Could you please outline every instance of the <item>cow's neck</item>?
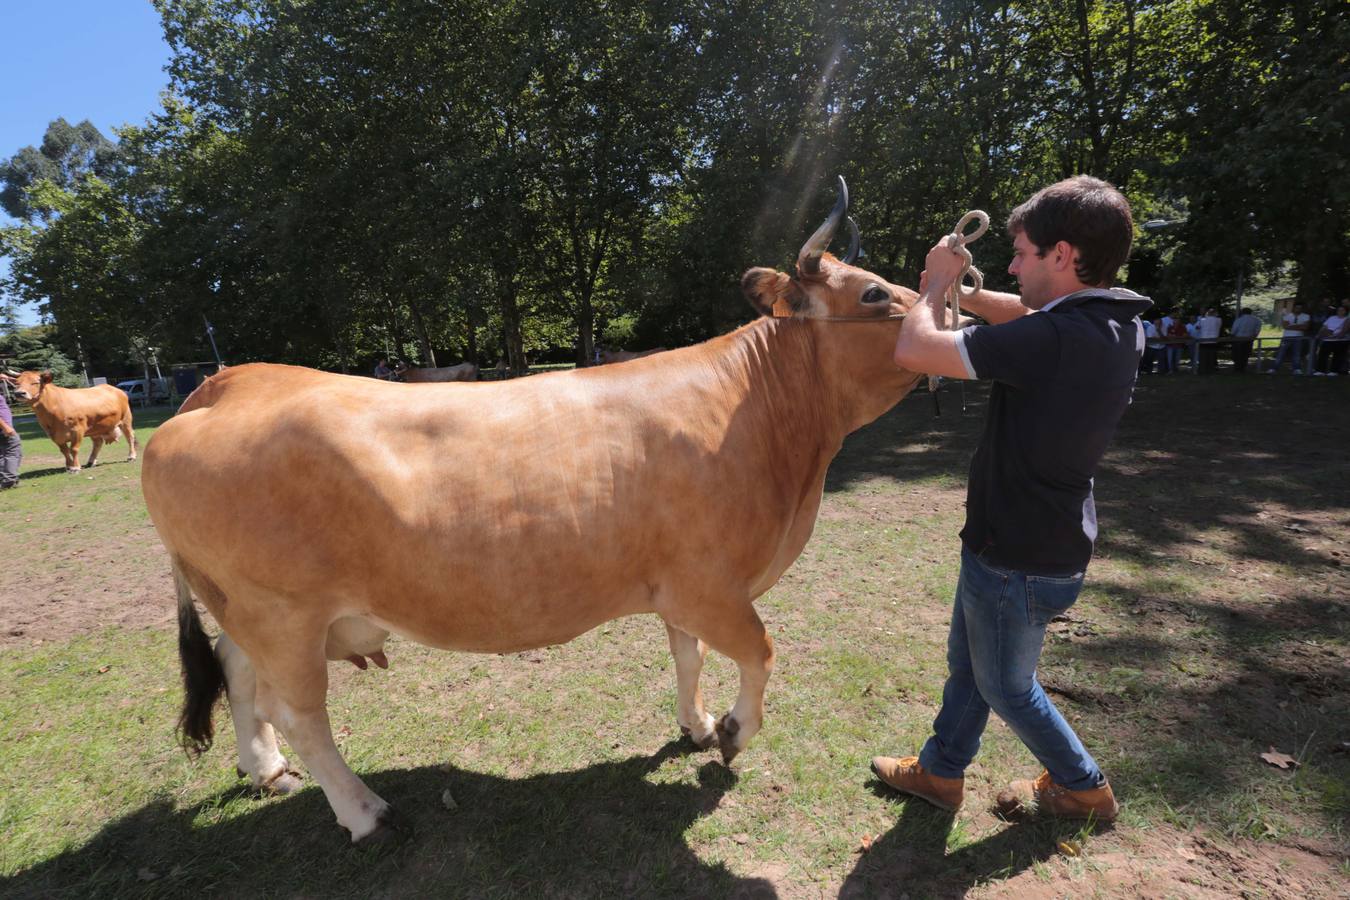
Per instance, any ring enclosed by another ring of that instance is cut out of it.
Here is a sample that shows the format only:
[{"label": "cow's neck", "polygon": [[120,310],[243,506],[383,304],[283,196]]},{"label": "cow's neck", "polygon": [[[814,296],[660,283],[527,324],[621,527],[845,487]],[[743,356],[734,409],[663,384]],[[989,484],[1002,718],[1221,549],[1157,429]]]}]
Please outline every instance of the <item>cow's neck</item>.
[{"label": "cow's neck", "polygon": [[770,319],[766,317],[743,328],[734,334],[735,357],[749,372],[748,386],[764,395],[758,401],[775,426],[798,435],[812,435],[821,442],[821,449],[832,457],[846,435],[876,419],[906,395],[921,377],[896,367],[891,360],[900,320],[859,323],[824,322],[793,318]]},{"label": "cow's neck", "polygon": [[828,408],[840,441],[848,434],[872,422],[898,403],[919,382],[919,375],[896,367],[893,361],[894,348],[901,324],[899,319],[853,322],[825,321],[802,319],[799,324],[809,333],[814,365],[818,371],[820,395]]},{"label": "cow's neck", "polygon": [[46,411],[55,405],[59,403],[60,396],[66,389],[57,386],[49,383],[43,387],[36,397],[31,401],[30,405],[36,410],[40,409]]},{"label": "cow's neck", "polygon": [[851,323],[809,322],[817,334],[817,343],[829,392],[839,407],[845,433],[850,433],[876,420],[906,396],[921,379],[920,375],[897,367],[893,361],[894,349],[902,320],[889,319],[855,324]]}]

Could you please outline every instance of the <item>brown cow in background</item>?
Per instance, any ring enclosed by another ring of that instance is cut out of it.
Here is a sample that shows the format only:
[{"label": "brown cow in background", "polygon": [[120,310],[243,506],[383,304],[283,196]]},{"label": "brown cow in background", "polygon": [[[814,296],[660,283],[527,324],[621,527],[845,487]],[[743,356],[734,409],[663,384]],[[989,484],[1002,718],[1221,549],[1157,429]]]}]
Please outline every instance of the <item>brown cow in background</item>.
[{"label": "brown cow in background", "polygon": [[400,367],[395,369],[395,376],[407,383],[473,382],[478,380],[478,366],[471,362],[465,362],[458,365],[435,368],[416,368]]},{"label": "brown cow in background", "polygon": [[30,403],[43,430],[61,449],[68,472],[80,472],[79,451],[81,442],[86,436],[92,439],[93,447],[86,465],[93,468],[104,442],[116,442],[119,429],[130,443],[128,461],[134,461],[138,455],[129,398],[122,390],[107,384],[86,388],[68,389],[53,384],[51,372],[23,371],[14,380],[16,398]]}]

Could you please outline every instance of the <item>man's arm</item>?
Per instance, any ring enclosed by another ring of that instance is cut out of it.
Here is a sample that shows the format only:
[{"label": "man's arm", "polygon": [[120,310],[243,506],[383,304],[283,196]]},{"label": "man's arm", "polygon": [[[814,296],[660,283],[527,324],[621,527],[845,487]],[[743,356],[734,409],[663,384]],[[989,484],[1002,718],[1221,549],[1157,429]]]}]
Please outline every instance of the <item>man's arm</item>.
[{"label": "man's arm", "polygon": [[962,311],[976,314],[991,324],[1001,324],[1034,312],[1021,303],[1019,295],[982,289],[972,296],[962,296],[961,301]]},{"label": "man's arm", "polygon": [[[1021,303],[1019,295],[982,289],[971,296],[961,295],[961,305],[963,314],[968,312],[979,316],[991,324],[1001,324],[1031,313],[1033,311]],[[922,295],[926,291],[928,273],[926,269],[921,273],[919,291]]]},{"label": "man's arm", "polygon": [[927,268],[921,281],[919,298],[910,310],[900,330],[892,357],[897,366],[915,372],[965,379],[974,377],[967,367],[957,343],[959,333],[946,329],[946,291],[960,274],[962,259],[946,247],[945,239],[931,249],[927,258]]}]

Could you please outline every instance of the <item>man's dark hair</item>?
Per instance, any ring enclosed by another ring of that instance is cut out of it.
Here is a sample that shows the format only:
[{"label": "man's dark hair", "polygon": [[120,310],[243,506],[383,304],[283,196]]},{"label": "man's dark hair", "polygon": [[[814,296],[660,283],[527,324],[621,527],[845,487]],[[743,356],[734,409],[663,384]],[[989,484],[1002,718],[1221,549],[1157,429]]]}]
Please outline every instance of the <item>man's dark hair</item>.
[{"label": "man's dark hair", "polygon": [[1078,175],[1042,189],[1011,213],[1006,228],[1011,236],[1023,231],[1042,257],[1059,241],[1066,241],[1078,250],[1078,259],[1075,271],[1080,283],[1111,286],[1119,269],[1128,258],[1133,236],[1132,214],[1128,202],[1121,193],[1105,181],[1086,175]]},{"label": "man's dark hair", "polygon": [[1251,313],[1251,309],[1249,308],[1244,308],[1240,311],[1242,315],[1250,315]]}]

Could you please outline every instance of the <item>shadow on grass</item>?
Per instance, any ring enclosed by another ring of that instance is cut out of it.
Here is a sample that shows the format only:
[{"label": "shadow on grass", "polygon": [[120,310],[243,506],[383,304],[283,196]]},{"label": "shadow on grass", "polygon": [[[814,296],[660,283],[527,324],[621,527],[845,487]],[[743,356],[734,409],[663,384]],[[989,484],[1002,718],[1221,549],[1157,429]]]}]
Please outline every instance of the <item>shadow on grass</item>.
[{"label": "shadow on grass", "polygon": [[[395,806],[415,832],[396,845],[353,849],[314,783],[295,796],[257,802],[257,808],[210,825],[218,809],[240,799],[237,787],[183,810],[162,799],[107,825],[90,842],[1,882],[0,894],[6,897],[93,896],[179,897],[189,895],[348,897],[399,896],[474,897],[776,897],[774,887],[763,879],[739,877],[720,864],[704,863],[688,846],[683,835],[693,822],[712,811],[737,779],[733,772],[711,761],[698,770],[698,783],[655,783],[648,778],[668,760],[691,751],[688,742],[672,741],[652,755],[596,764],[581,770],[513,779],[445,766],[365,774],[365,783]],[[440,799],[449,789],[457,807],[447,810]]]},{"label": "shadow on grass", "polygon": [[[1103,534],[1097,551],[1147,564],[1158,562],[1152,551],[1183,553],[1194,547],[1197,531],[1219,524],[1236,536],[1241,556],[1299,566],[1337,566],[1329,548],[1312,550],[1307,543],[1317,538],[1317,523],[1298,524],[1297,512],[1333,515],[1344,525],[1350,505],[1350,459],[1343,451],[1349,385],[1300,385],[1277,379],[1188,377],[1142,380],[1097,476],[1096,501]],[[936,418],[922,386],[878,421],[850,436],[829,470],[825,490],[835,493],[878,476],[904,482],[941,478],[963,488],[986,415],[988,385],[972,383],[965,386],[966,412],[960,413],[960,385],[947,382],[942,389],[942,416]],[[1269,511],[1288,508],[1289,515]]]},{"label": "shadow on grass", "polygon": [[[1133,794],[1154,795],[1182,822],[1195,819],[1213,822],[1235,836],[1264,837],[1270,813],[1258,798],[1279,789],[1290,790],[1301,813],[1317,816],[1333,835],[1350,829],[1350,758],[1342,752],[1343,723],[1350,720],[1350,682],[1346,681],[1343,648],[1350,637],[1350,601],[1302,593],[1248,605],[1178,597],[1174,592],[1139,591],[1126,584],[1106,582],[1094,586],[1117,604],[1138,613],[1136,628],[1047,650],[1040,680],[1059,704],[1064,697],[1086,718],[1107,729],[1121,746],[1149,746],[1148,754],[1131,753],[1109,773],[1122,800]],[[1273,746],[1300,757],[1303,766],[1287,773],[1259,763],[1257,754]]]},{"label": "shadow on grass", "polygon": [[94,471],[123,464],[134,463],[135,461],[120,457],[110,460],[101,457],[95,467],[83,466],[83,462],[87,457],[88,451],[86,447],[81,454],[82,460],[82,469],[78,472],[68,472],[62,463],[46,469],[30,469],[22,470],[20,482],[62,475],[69,477],[76,477],[82,474],[90,474]]},{"label": "shadow on grass", "polygon": [[899,800],[899,816],[893,828],[876,840],[847,877],[839,893],[841,900],[912,897],[963,897],[976,886],[1014,876],[1055,854],[1058,842],[1080,834],[1082,823],[1047,821],[1016,821],[985,839],[946,849],[956,817],[917,799],[904,798],[875,780],[870,786],[877,795]]}]

